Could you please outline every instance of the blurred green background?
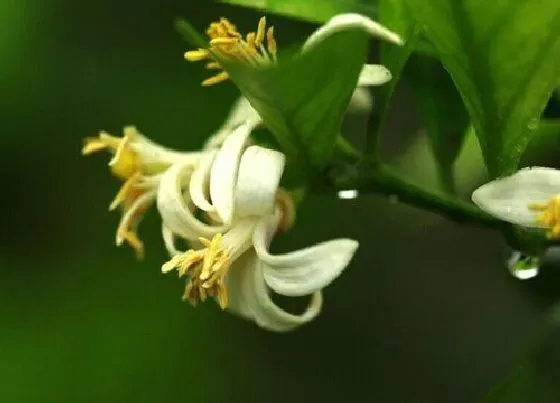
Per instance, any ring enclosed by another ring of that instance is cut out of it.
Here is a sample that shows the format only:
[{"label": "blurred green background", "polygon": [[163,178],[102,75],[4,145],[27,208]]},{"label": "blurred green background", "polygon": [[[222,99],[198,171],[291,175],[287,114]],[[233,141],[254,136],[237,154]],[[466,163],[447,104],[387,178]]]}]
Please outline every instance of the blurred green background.
[{"label": "blurred green background", "polygon": [[[81,139],[102,129],[120,135],[123,125],[134,124],[156,142],[180,149],[195,149],[220,125],[238,92],[231,83],[201,89],[200,82],[207,74],[200,64],[187,64],[181,55],[188,47],[173,30],[173,19],[184,15],[201,29],[218,17],[226,15],[245,30],[255,27],[259,13],[205,1],[163,0],[157,2],[60,0],[46,2],[2,1],[0,5],[0,86],[3,99],[0,144],[3,200],[0,263],[0,403],[127,402],[455,402],[474,402],[506,375],[527,338],[535,328],[544,303],[509,275],[503,265],[503,247],[499,235],[482,229],[462,227],[426,213],[373,196],[338,201],[335,196],[310,196],[300,210],[296,228],[277,243],[277,250],[289,250],[334,237],[354,237],[362,244],[349,270],[325,291],[325,310],[317,320],[293,333],[271,334],[208,303],[195,309],[181,301],[183,282],[159,272],[166,255],[160,238],[158,218],[153,208],[139,229],[147,248],[146,260],[137,263],[130,248],[113,246],[118,213],[108,213],[108,205],[119,185],[105,167],[109,156],[80,157]],[[418,118],[405,88],[399,88],[389,119],[385,145],[388,158],[414,179],[430,183],[434,163],[426,157],[426,139],[417,136]],[[314,26],[271,15],[281,46],[301,41]],[[468,188],[484,178],[470,156],[460,182]]]}]

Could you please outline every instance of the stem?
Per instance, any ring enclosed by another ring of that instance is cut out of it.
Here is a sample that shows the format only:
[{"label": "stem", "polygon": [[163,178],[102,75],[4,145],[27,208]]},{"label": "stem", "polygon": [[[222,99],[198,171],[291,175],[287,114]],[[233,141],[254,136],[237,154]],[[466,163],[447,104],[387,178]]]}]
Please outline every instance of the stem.
[{"label": "stem", "polygon": [[388,168],[380,165],[364,175],[357,172],[344,178],[337,180],[334,186],[338,189],[355,189],[364,193],[371,193],[382,194],[395,197],[400,201],[422,209],[434,212],[456,222],[467,223],[476,223],[493,228],[503,228],[504,223],[498,220],[471,204],[450,196],[429,191],[403,179]]}]

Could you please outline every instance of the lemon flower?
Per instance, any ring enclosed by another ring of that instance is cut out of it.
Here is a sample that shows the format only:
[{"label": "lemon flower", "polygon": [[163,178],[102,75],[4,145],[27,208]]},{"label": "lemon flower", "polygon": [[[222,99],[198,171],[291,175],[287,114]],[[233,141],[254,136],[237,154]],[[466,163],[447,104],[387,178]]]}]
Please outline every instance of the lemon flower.
[{"label": "lemon flower", "polygon": [[[210,70],[218,70],[218,73],[202,82],[202,86],[210,86],[228,80],[229,75],[215,59],[213,54],[217,54],[222,57],[259,67],[277,64],[277,45],[274,35],[274,26],[266,27],[266,18],[262,17],[259,21],[256,32],[249,32],[244,38],[237,30],[236,26],[225,18],[211,23],[206,33],[209,38],[209,48],[186,51],[185,59],[192,62],[201,61],[207,61],[206,68]],[[350,29],[359,28],[371,35],[401,45],[402,41],[398,35],[385,27],[360,14],[349,13],[335,16],[309,36],[300,51],[305,52],[315,46],[334,33]],[[365,64],[361,72],[357,83],[358,87],[381,85],[391,80],[391,75],[388,69],[381,65],[371,64]]]},{"label": "lemon flower", "polygon": [[512,175],[492,181],[480,187],[472,193],[472,199],[479,207],[494,216],[504,221],[531,228],[542,228],[547,230],[547,237],[551,239],[560,239],[560,171],[552,168],[540,167],[529,167],[520,170]]},{"label": "lemon flower", "polygon": [[[162,218],[166,245],[172,257],[161,269],[166,273],[174,270],[187,280],[183,298],[193,304],[214,296],[221,307],[249,319],[270,330],[286,331],[312,320],[320,311],[322,302],[321,290],[332,282],[348,265],[358,246],[356,241],[348,239],[336,239],[297,251],[280,255],[271,255],[267,249],[275,234],[287,230],[293,217],[294,209],[289,193],[278,187],[284,169],[285,157],[280,152],[249,144],[250,124],[242,124],[230,135],[213,157],[198,165],[194,170],[184,164],[176,164],[163,174],[158,192],[157,206]],[[276,305],[271,298],[271,291],[288,296],[312,295],[307,311],[300,315],[291,314]],[[174,245],[175,237],[185,238],[193,248],[180,253]],[[204,172],[205,182],[195,179],[196,171]],[[196,211],[204,211],[207,221],[197,218]]]},{"label": "lemon flower", "polygon": [[147,209],[154,203],[161,174],[170,166],[179,161],[192,165],[196,164],[200,158],[200,153],[184,153],[171,150],[156,144],[143,135],[133,126],[126,126],[124,130],[124,136],[120,138],[101,131],[97,137],[89,137],[84,140],[82,155],[88,155],[103,150],[108,150],[114,155],[109,163],[110,171],[124,182],[114,199],[111,203],[109,209],[114,211],[119,205],[122,209],[122,215],[116,233],[116,244],[120,245],[125,241],[135,250],[137,257],[141,258],[144,253],[144,247],[136,232],[137,228]]}]

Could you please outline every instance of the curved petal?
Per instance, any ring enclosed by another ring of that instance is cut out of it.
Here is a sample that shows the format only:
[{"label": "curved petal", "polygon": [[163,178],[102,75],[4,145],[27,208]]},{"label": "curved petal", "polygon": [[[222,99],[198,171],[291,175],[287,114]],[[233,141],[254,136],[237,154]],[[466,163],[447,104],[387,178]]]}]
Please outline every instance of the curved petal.
[{"label": "curved petal", "polygon": [[388,82],[393,78],[390,72],[386,67],[382,65],[372,64],[365,64],[362,68],[361,72],[358,79],[358,86],[375,86],[382,85]]},{"label": "curved petal", "polygon": [[535,222],[536,214],[527,207],[536,203],[544,203],[554,196],[560,194],[560,171],[552,168],[541,167],[523,168],[513,175],[495,180],[480,187],[472,193],[472,199],[481,209],[502,220],[519,225],[538,228],[543,226]]},{"label": "curved petal", "polygon": [[357,86],[353,92],[350,101],[348,105],[348,111],[357,112],[368,112],[372,109],[374,101],[372,96],[370,92],[367,87],[363,86]]},{"label": "curved petal", "polygon": [[253,252],[252,251],[247,259],[242,280],[242,291],[244,299],[243,306],[257,324],[266,329],[278,332],[283,332],[292,330],[312,320],[320,313],[322,306],[322,296],[320,292],[317,292],[312,295],[311,300],[305,312],[300,315],[292,314],[277,306],[271,298],[263,276],[263,271],[262,264]]},{"label": "curved petal", "polygon": [[243,217],[253,215],[258,216],[267,214],[271,214],[274,210],[274,203],[280,180],[282,176],[285,164],[285,156],[281,153],[277,151],[258,146],[250,146],[243,154],[239,167],[238,175],[235,190],[235,217]]},{"label": "curved petal", "polygon": [[234,192],[234,188],[236,183],[239,163],[244,149],[251,131],[249,125],[243,124],[236,129],[224,142],[215,159],[211,170],[210,185],[210,196],[217,212],[222,221],[226,224],[230,224],[233,216]]},{"label": "curved petal", "polygon": [[351,29],[360,28],[370,35],[376,37],[392,42],[399,45],[403,43],[401,39],[398,35],[382,25],[362,15],[353,13],[336,15],[309,36],[303,46],[304,51],[311,47],[316,45],[324,40],[329,36],[338,32]]},{"label": "curved petal", "polygon": [[164,224],[162,224],[162,236],[164,243],[166,249],[171,257],[175,256],[182,253],[182,252],[175,248],[175,236],[173,232]]},{"label": "curved petal", "polygon": [[196,206],[200,209],[207,212],[214,212],[215,209],[207,196],[210,179],[210,173],[217,151],[213,150],[206,153],[193,173],[189,185],[189,190],[191,199]]},{"label": "curved petal", "polygon": [[250,276],[251,276],[250,267],[250,260],[255,258],[254,251],[247,251],[233,263],[229,270],[225,280],[228,294],[228,305],[227,309],[232,312],[247,319],[253,319],[253,315],[252,310],[245,296],[244,287],[246,282],[251,281]]},{"label": "curved petal", "polygon": [[242,124],[248,124],[251,130],[258,126],[262,121],[257,111],[253,108],[248,100],[244,97],[240,97],[234,104],[228,116],[225,121],[215,134],[210,137],[203,148],[208,149],[220,147],[228,136],[239,126]]},{"label": "curved petal", "polygon": [[172,166],[162,175],[157,196],[157,207],[163,222],[171,231],[191,241],[197,240],[200,237],[211,238],[218,233],[224,232],[228,228],[224,226],[212,226],[205,223],[196,218],[192,210],[190,198],[187,192],[183,192],[184,185],[190,178],[192,171],[192,166],[188,163],[179,163]]},{"label": "curved petal", "polygon": [[270,216],[260,222],[255,231],[253,238],[254,248],[259,258],[263,263],[263,274],[267,285],[273,290],[279,294],[287,296],[301,296],[310,294],[327,286],[338,277],[349,264],[359,245],[357,241],[349,239],[337,239],[324,242],[302,249],[288,253],[277,255],[270,255],[267,248],[276,229],[277,222],[275,217]]}]

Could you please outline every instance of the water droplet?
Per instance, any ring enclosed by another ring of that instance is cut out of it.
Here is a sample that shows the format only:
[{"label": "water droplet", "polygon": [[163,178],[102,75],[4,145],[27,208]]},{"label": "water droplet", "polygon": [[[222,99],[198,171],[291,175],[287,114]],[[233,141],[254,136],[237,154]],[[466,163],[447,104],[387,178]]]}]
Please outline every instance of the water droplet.
[{"label": "water droplet", "polygon": [[340,190],[338,193],[338,198],[346,200],[358,198],[359,194],[358,190],[354,189],[349,189],[347,190]]},{"label": "water droplet", "polygon": [[539,261],[537,257],[527,255],[519,251],[513,251],[510,256],[507,260],[507,266],[509,271],[511,275],[518,279],[523,280],[527,280],[536,277],[539,273]]},{"label": "water droplet", "polygon": [[539,126],[540,120],[537,118],[533,118],[531,119],[530,119],[527,126],[528,130],[533,131],[537,130]]}]

